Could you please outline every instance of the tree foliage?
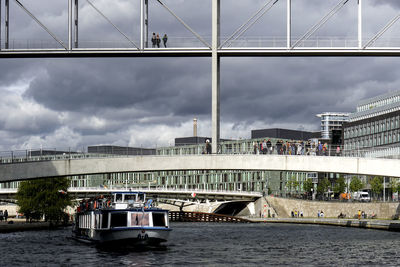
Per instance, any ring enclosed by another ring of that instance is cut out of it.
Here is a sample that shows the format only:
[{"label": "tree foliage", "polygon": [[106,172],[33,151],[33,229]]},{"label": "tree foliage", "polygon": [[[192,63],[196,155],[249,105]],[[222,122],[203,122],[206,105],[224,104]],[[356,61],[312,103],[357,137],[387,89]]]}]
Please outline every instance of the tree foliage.
[{"label": "tree foliage", "polygon": [[64,215],[64,209],[69,205],[71,205],[71,197],[66,193],[69,186],[69,180],[65,178],[48,178],[46,179],[41,179],[24,181],[20,183],[16,197],[19,207],[19,212],[23,213],[28,219],[39,219],[44,215],[46,221],[53,221],[58,222],[62,220]]},{"label": "tree foliage", "polygon": [[331,184],[328,178],[325,177],[325,178],[319,181],[317,188],[317,192],[320,194],[322,194],[328,191],[328,189]]},{"label": "tree foliage", "polygon": [[383,177],[377,176],[376,176],[370,181],[371,189],[374,193],[378,195],[382,193],[383,187]]},{"label": "tree foliage", "polygon": [[346,185],[345,178],[341,176],[342,177],[339,177],[336,181],[334,188],[334,192],[338,194],[344,193],[346,188]]},{"label": "tree foliage", "polygon": [[299,183],[294,176],[292,177],[287,181],[286,185],[289,189],[289,191],[292,191],[292,189],[296,189],[299,185]]},{"label": "tree foliage", "polygon": [[310,193],[312,188],[313,188],[313,186],[312,179],[310,178],[306,180],[305,180],[303,184],[303,188],[305,192]]},{"label": "tree foliage", "polygon": [[351,192],[355,192],[359,191],[363,188],[363,184],[359,178],[355,176],[353,177],[352,178],[352,179],[350,183],[350,190]]}]

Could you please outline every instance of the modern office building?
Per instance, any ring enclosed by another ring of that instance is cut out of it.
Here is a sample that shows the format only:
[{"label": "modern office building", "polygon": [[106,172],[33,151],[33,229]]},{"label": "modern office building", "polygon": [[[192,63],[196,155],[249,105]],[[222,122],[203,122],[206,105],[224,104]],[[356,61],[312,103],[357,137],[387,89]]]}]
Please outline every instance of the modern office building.
[{"label": "modern office building", "polygon": [[251,133],[251,137],[252,139],[269,137],[270,138],[282,139],[295,140],[301,140],[306,141],[313,138],[319,138],[320,136],[319,132],[314,132],[295,130],[276,128],[272,128],[270,129],[264,129],[252,130]]},{"label": "modern office building", "polygon": [[358,105],[356,112],[350,115],[347,123],[344,124],[344,148],[347,153],[351,155],[361,155],[375,157],[385,157],[400,158],[400,91],[396,91],[361,101]]},{"label": "modern office building", "polygon": [[88,153],[103,154],[124,155],[155,155],[156,153],[156,149],[143,148],[133,147],[127,147],[108,145],[100,145],[96,146],[88,146]]},{"label": "modern office building", "polygon": [[342,128],[344,123],[347,121],[350,114],[349,113],[337,112],[323,112],[325,113],[317,114],[316,116],[321,118],[321,139],[326,140],[333,144],[341,144]]}]

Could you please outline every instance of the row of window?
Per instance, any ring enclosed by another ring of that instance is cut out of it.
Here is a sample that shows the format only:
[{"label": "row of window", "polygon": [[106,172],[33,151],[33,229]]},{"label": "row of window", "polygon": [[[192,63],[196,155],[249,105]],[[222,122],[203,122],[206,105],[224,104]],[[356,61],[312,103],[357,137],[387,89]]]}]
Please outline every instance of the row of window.
[{"label": "row of window", "polygon": [[359,106],[357,110],[360,112],[361,111],[363,111],[371,109],[375,107],[383,106],[386,105],[397,102],[400,102],[400,96],[394,96],[389,98],[381,100],[371,103],[365,105]]},{"label": "row of window", "polygon": [[344,138],[346,139],[363,136],[392,130],[399,129],[400,117],[396,116],[391,118],[384,119],[377,121],[345,128],[344,133]]},{"label": "row of window", "polygon": [[344,149],[348,150],[364,148],[368,147],[372,147],[391,144],[395,143],[400,142],[400,130],[396,130],[394,131],[393,131],[377,134],[356,138],[345,140],[344,145]]}]

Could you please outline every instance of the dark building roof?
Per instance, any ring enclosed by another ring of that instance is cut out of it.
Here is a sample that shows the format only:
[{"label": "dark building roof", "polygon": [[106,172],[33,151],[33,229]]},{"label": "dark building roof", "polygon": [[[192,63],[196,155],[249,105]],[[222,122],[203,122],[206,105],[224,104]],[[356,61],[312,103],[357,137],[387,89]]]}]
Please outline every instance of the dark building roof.
[{"label": "dark building roof", "polygon": [[213,138],[205,137],[198,137],[194,136],[192,137],[185,137],[175,138],[175,146],[193,145],[200,144],[204,144],[208,138],[209,141],[210,140],[211,143],[212,139]]},{"label": "dark building roof", "polygon": [[285,139],[302,140],[306,140],[314,138],[320,138],[320,132],[312,132],[295,130],[285,129],[275,128],[273,128],[269,129],[251,130],[251,139],[264,138],[268,137],[271,138]]},{"label": "dark building roof", "polygon": [[[185,137],[175,138],[175,146],[194,145],[200,144],[204,144],[205,143],[207,139],[211,142],[212,142],[212,138],[208,137],[202,137],[195,136],[191,137]],[[232,140],[224,139],[220,139],[220,141],[230,141]]]},{"label": "dark building roof", "polygon": [[43,149],[45,150],[33,150],[26,152],[31,156],[42,156],[55,155],[72,154],[76,153],[78,152],[68,151],[47,150]]},{"label": "dark building roof", "polygon": [[156,149],[143,148],[131,147],[114,146],[110,145],[101,145],[97,146],[88,146],[88,153],[108,154],[121,155],[155,155],[156,153]]}]

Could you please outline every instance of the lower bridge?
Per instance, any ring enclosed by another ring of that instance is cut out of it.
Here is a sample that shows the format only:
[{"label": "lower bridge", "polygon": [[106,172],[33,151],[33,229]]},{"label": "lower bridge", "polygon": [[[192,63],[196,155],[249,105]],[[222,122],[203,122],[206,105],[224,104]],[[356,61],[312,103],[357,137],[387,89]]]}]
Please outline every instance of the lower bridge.
[{"label": "lower bridge", "polygon": [[239,217],[210,213],[198,212],[194,212],[174,211],[170,211],[169,213],[169,217],[170,221],[177,222],[221,222],[242,223],[247,223],[252,221]]}]

